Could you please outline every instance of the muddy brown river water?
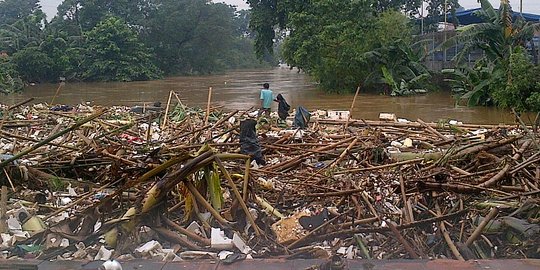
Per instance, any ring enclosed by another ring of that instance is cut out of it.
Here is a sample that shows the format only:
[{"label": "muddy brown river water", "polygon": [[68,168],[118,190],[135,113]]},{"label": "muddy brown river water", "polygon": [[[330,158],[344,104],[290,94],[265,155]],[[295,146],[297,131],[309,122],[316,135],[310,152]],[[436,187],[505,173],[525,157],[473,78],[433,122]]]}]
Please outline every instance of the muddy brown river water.
[{"label": "muddy brown river water", "polygon": [[[342,95],[325,93],[317,89],[316,84],[310,80],[308,76],[293,70],[276,68],[276,69],[229,72],[225,74],[195,77],[172,77],[156,81],[121,83],[67,83],[61,90],[55,102],[63,104],[75,104],[87,102],[98,105],[139,105],[156,101],[166,102],[169,91],[173,90],[177,92],[184,103],[189,106],[205,106],[209,87],[213,87],[212,105],[222,105],[227,109],[246,109],[260,104],[258,98],[260,86],[263,82],[269,82],[275,94],[282,93],[292,107],[303,106],[311,110],[318,109],[325,109],[348,110],[353,99],[353,95]],[[426,121],[438,121],[442,119],[454,119],[467,123],[483,123],[487,124],[508,123],[513,123],[513,117],[509,111],[492,108],[455,106],[454,101],[448,92],[444,91],[409,97],[394,97],[362,93],[357,99],[353,113],[354,118],[376,120],[380,112],[394,113],[399,117],[415,120],[420,118]],[[50,102],[56,91],[58,85],[52,84],[42,84],[28,87],[20,94],[14,94],[0,97],[3,103],[13,104],[31,97],[35,97],[35,102]]]}]

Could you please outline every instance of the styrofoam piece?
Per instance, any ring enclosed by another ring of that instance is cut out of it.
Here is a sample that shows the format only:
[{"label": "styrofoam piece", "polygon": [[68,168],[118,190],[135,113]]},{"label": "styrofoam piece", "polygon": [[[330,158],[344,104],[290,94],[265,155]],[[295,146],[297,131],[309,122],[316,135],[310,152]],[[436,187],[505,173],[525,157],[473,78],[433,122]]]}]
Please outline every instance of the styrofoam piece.
[{"label": "styrofoam piece", "polygon": [[212,228],[211,231],[211,248],[219,250],[223,250],[232,248],[233,244],[232,239],[227,238],[222,230],[218,228]]},{"label": "styrofoam piece", "polygon": [[397,121],[397,118],[395,114],[391,113],[380,113],[379,116],[379,120],[388,121]]},{"label": "styrofoam piece", "polygon": [[99,250],[94,259],[95,261],[99,261],[100,260],[105,261],[110,260],[110,259],[112,255],[112,250],[109,250],[103,246],[101,246]]}]

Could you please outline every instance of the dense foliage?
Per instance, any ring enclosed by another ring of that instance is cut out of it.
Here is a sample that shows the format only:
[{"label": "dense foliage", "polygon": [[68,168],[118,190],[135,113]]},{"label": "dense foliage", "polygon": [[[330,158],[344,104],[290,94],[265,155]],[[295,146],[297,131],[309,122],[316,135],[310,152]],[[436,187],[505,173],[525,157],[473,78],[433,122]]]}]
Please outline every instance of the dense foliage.
[{"label": "dense foliage", "polygon": [[84,71],[82,75],[84,79],[95,81],[121,81],[144,80],[156,79],[160,77],[160,71],[151,61],[151,55],[145,45],[138,40],[137,35],[127,24],[120,19],[115,17],[111,17],[102,21],[86,34],[85,54],[81,64]]},{"label": "dense foliage", "polygon": [[283,43],[281,57],[290,65],[302,69],[318,81],[323,89],[330,91],[354,91],[359,84],[366,88],[381,90],[397,95],[414,93],[416,89],[424,88],[430,74],[420,63],[422,56],[420,46],[414,46],[412,37],[415,30],[412,20],[407,15],[416,15],[422,1],[408,0],[392,1],[358,0],[314,0],[310,1],[298,0],[277,1],[267,0],[247,0],[253,8],[250,27],[258,34],[255,45],[259,58],[273,52],[274,42],[279,39],[275,28],[285,30],[287,34]]},{"label": "dense foliage", "polygon": [[17,91],[22,89],[23,83],[18,74],[13,63],[11,63],[9,59],[5,57],[0,57],[0,94],[12,92]]},{"label": "dense foliage", "polygon": [[502,0],[499,10],[495,10],[488,0],[481,0],[482,8],[477,15],[483,18],[484,22],[464,27],[459,32],[458,36],[448,43],[458,42],[463,45],[463,49],[457,57],[458,61],[473,50],[479,49],[484,52],[484,58],[476,63],[473,69],[465,66],[457,69],[445,71],[452,76],[449,80],[458,99],[465,102],[469,105],[495,105],[506,108],[513,108],[519,111],[538,111],[540,107],[540,69],[534,65],[532,57],[526,50],[526,44],[534,45],[531,41],[535,30],[540,30],[540,24],[527,22],[518,16],[513,16],[508,0]]},{"label": "dense foliage", "polygon": [[6,51],[9,56],[10,71],[3,70],[2,79],[7,74],[14,78],[20,77],[27,82],[55,82],[62,78],[69,80],[98,81],[125,81],[154,79],[164,75],[187,74],[205,74],[222,71],[228,69],[263,67],[271,64],[257,60],[253,48],[254,38],[248,27],[249,11],[238,11],[230,5],[202,0],[124,0],[117,1],[101,0],[65,0],[58,8],[58,15],[48,22],[37,0],[0,0],[0,51]]}]

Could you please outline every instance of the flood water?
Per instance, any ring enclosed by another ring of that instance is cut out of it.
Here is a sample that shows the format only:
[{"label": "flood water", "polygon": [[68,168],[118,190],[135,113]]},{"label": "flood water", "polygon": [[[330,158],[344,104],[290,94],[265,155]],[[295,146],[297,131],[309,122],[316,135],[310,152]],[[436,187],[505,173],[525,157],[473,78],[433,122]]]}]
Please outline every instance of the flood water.
[{"label": "flood water", "polygon": [[[61,104],[77,104],[87,102],[97,105],[138,105],[160,101],[165,104],[171,90],[176,91],[185,105],[205,107],[207,102],[208,88],[213,87],[212,106],[220,105],[227,109],[247,109],[253,106],[259,106],[259,90],[262,83],[269,82],[275,94],[282,93],[292,107],[303,106],[311,110],[322,109],[349,110],[353,99],[353,94],[346,95],[328,94],[318,90],[315,83],[311,81],[307,75],[292,70],[275,68],[277,69],[227,72],[226,74],[195,77],[172,77],[157,81],[118,83],[67,83],[60,91],[54,103]],[[381,112],[394,113],[399,117],[415,120],[419,117],[425,121],[438,121],[442,119],[454,119],[467,123],[483,123],[487,124],[512,123],[514,119],[509,111],[492,108],[455,106],[452,98],[448,92],[436,92],[423,95],[407,97],[394,97],[363,93],[358,96],[353,112],[353,118],[362,119],[376,120]],[[20,94],[14,94],[0,97],[3,103],[13,104],[31,97],[35,97],[35,102],[50,102],[59,86],[54,84],[43,84],[28,87]]]}]

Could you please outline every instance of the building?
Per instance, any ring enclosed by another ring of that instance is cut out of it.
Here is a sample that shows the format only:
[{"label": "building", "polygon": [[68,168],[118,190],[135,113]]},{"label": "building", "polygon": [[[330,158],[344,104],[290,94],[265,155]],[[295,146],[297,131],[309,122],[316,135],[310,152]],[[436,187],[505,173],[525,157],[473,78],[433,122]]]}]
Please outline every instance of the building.
[{"label": "building", "polygon": [[[463,46],[458,44],[445,49],[441,45],[456,35],[456,30],[452,27],[445,27],[441,30],[440,27],[438,32],[424,34],[420,38],[421,40],[425,40],[425,50],[428,54],[425,59],[425,63],[427,67],[434,71],[439,71],[443,69],[455,67],[454,57],[458,54]],[[453,14],[448,14],[447,19],[448,22],[458,22],[458,27],[484,22],[481,18],[476,15],[476,11],[480,10],[480,8],[457,11]],[[535,56],[534,59],[538,59],[540,54],[540,32],[537,32],[533,38],[531,43],[527,44],[527,49],[531,55]],[[515,20],[520,15],[525,21],[534,22],[540,22],[540,15],[514,12],[513,16]],[[483,57],[483,50],[472,51],[465,59],[471,66],[477,60]]]}]

